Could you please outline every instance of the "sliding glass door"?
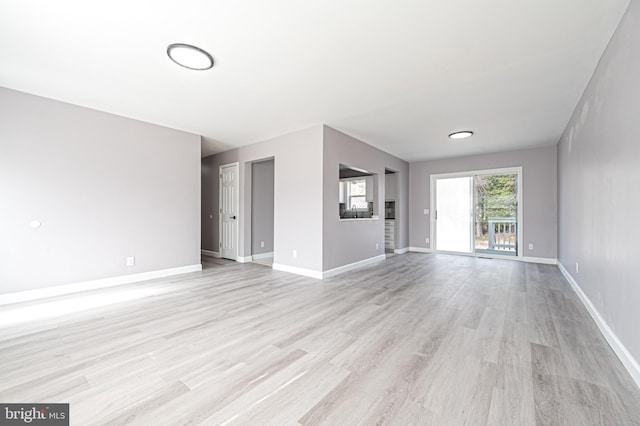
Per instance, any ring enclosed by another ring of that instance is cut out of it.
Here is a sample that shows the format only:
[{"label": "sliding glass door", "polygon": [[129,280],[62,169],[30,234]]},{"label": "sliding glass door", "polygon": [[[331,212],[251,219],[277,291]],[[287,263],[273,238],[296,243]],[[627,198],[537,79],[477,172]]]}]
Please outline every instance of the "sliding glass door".
[{"label": "sliding glass door", "polygon": [[519,251],[520,215],[519,201],[520,193],[520,177],[522,171],[518,168],[432,176],[432,204],[435,208],[434,222],[432,227],[436,251],[451,252],[463,254],[474,254],[486,256],[518,256]]}]

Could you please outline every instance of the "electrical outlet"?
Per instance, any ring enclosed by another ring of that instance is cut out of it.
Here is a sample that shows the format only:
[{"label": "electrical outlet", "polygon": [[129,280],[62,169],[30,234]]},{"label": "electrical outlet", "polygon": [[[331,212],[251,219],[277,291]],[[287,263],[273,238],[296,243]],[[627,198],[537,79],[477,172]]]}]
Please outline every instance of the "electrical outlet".
[{"label": "electrical outlet", "polygon": [[135,265],[135,257],[127,257],[126,260],[126,266],[130,267]]},{"label": "electrical outlet", "polygon": [[265,244],[264,246],[264,241],[263,241],[259,244],[261,244],[261,248],[264,248]]},{"label": "electrical outlet", "polygon": [[534,245],[535,244],[531,243],[529,245],[529,250],[533,250],[534,249]]},{"label": "electrical outlet", "polygon": [[579,264],[580,263],[576,262],[575,267],[576,273],[579,273]]},{"label": "electrical outlet", "polygon": [[292,256],[293,258],[297,258],[297,250],[294,249],[292,252]]},{"label": "electrical outlet", "polygon": [[425,243],[428,244],[430,243],[430,238],[426,237],[428,238],[425,238]]}]

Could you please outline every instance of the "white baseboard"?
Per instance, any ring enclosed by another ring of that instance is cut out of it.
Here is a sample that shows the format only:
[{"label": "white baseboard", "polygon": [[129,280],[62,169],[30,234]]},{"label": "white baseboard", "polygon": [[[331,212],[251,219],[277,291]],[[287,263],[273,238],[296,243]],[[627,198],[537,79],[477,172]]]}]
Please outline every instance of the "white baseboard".
[{"label": "white baseboard", "polygon": [[269,252],[265,253],[253,254],[252,257],[253,260],[258,260],[273,257],[274,255],[274,253],[272,252]]},{"label": "white baseboard", "polygon": [[523,256],[520,260],[524,262],[533,263],[555,265],[559,264],[557,259],[547,258],[533,257],[529,257]]},{"label": "white baseboard", "polygon": [[200,264],[186,266],[173,268],[140,273],[107,278],[45,288],[5,294],[0,295],[0,305],[29,301],[79,292],[138,282],[158,278],[160,278],[202,270],[202,264]]},{"label": "white baseboard", "polygon": [[409,252],[410,248],[408,247],[404,247],[406,248],[398,249],[394,249],[394,253],[397,254],[404,254],[408,252]]},{"label": "white baseboard", "polygon": [[371,258],[345,265],[329,270],[321,272],[308,269],[285,265],[275,263],[271,266],[275,270],[296,274],[318,279],[328,278],[350,270],[380,262],[386,260],[386,255],[382,254]]},{"label": "white baseboard", "polygon": [[640,365],[614,333],[586,295],[562,263],[558,262],[558,266],[560,270],[580,299],[605,338],[611,347],[627,370],[638,387],[640,388]]},{"label": "white baseboard", "polygon": [[240,263],[247,263],[252,261],[253,259],[253,257],[251,256],[237,256],[237,257],[236,261]]},{"label": "white baseboard", "polygon": [[328,278],[339,274],[345,272],[358,268],[366,266],[386,260],[386,255],[382,254],[371,258],[365,259],[360,261],[345,265],[322,272],[322,278]]},{"label": "white baseboard", "polygon": [[201,252],[202,255],[218,258],[220,258],[220,253],[218,252],[202,249]]},{"label": "white baseboard", "polygon": [[272,269],[275,270],[286,272],[318,279],[322,279],[323,277],[321,271],[310,270],[310,269],[296,267],[287,265],[273,263]]},{"label": "white baseboard", "polygon": [[431,253],[433,252],[433,249],[429,248],[417,247],[409,247],[409,251],[412,252]]}]

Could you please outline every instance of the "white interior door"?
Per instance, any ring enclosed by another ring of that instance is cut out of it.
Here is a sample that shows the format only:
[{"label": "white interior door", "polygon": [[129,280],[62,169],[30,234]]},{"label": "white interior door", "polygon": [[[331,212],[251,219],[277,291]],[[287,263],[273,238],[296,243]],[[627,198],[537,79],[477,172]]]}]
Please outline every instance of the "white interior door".
[{"label": "white interior door", "polygon": [[238,163],[220,166],[220,179],[219,190],[220,198],[219,202],[220,208],[220,228],[219,232],[220,238],[220,256],[228,259],[237,260],[238,254],[238,221],[239,199]]},{"label": "white interior door", "polygon": [[463,253],[473,253],[472,236],[473,208],[473,176],[468,177],[448,178],[437,178],[436,183],[436,250]]}]

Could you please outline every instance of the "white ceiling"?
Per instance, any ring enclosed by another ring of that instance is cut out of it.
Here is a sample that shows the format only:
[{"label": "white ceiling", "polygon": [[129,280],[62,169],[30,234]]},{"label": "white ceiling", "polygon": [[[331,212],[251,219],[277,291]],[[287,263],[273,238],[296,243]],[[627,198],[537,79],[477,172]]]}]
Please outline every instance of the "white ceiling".
[{"label": "white ceiling", "polygon": [[[179,1],[115,0],[104,2],[62,0],[54,1],[1,0],[0,5],[0,86],[19,90],[203,135],[203,156],[319,124],[327,124],[408,161],[412,161],[556,144],[629,0],[436,0],[312,0],[183,0]],[[166,46],[177,42],[194,44],[210,52],[217,62],[211,71],[190,71],[177,66],[166,55]],[[450,142],[447,137],[450,131],[472,129],[477,135],[464,141]]]}]

